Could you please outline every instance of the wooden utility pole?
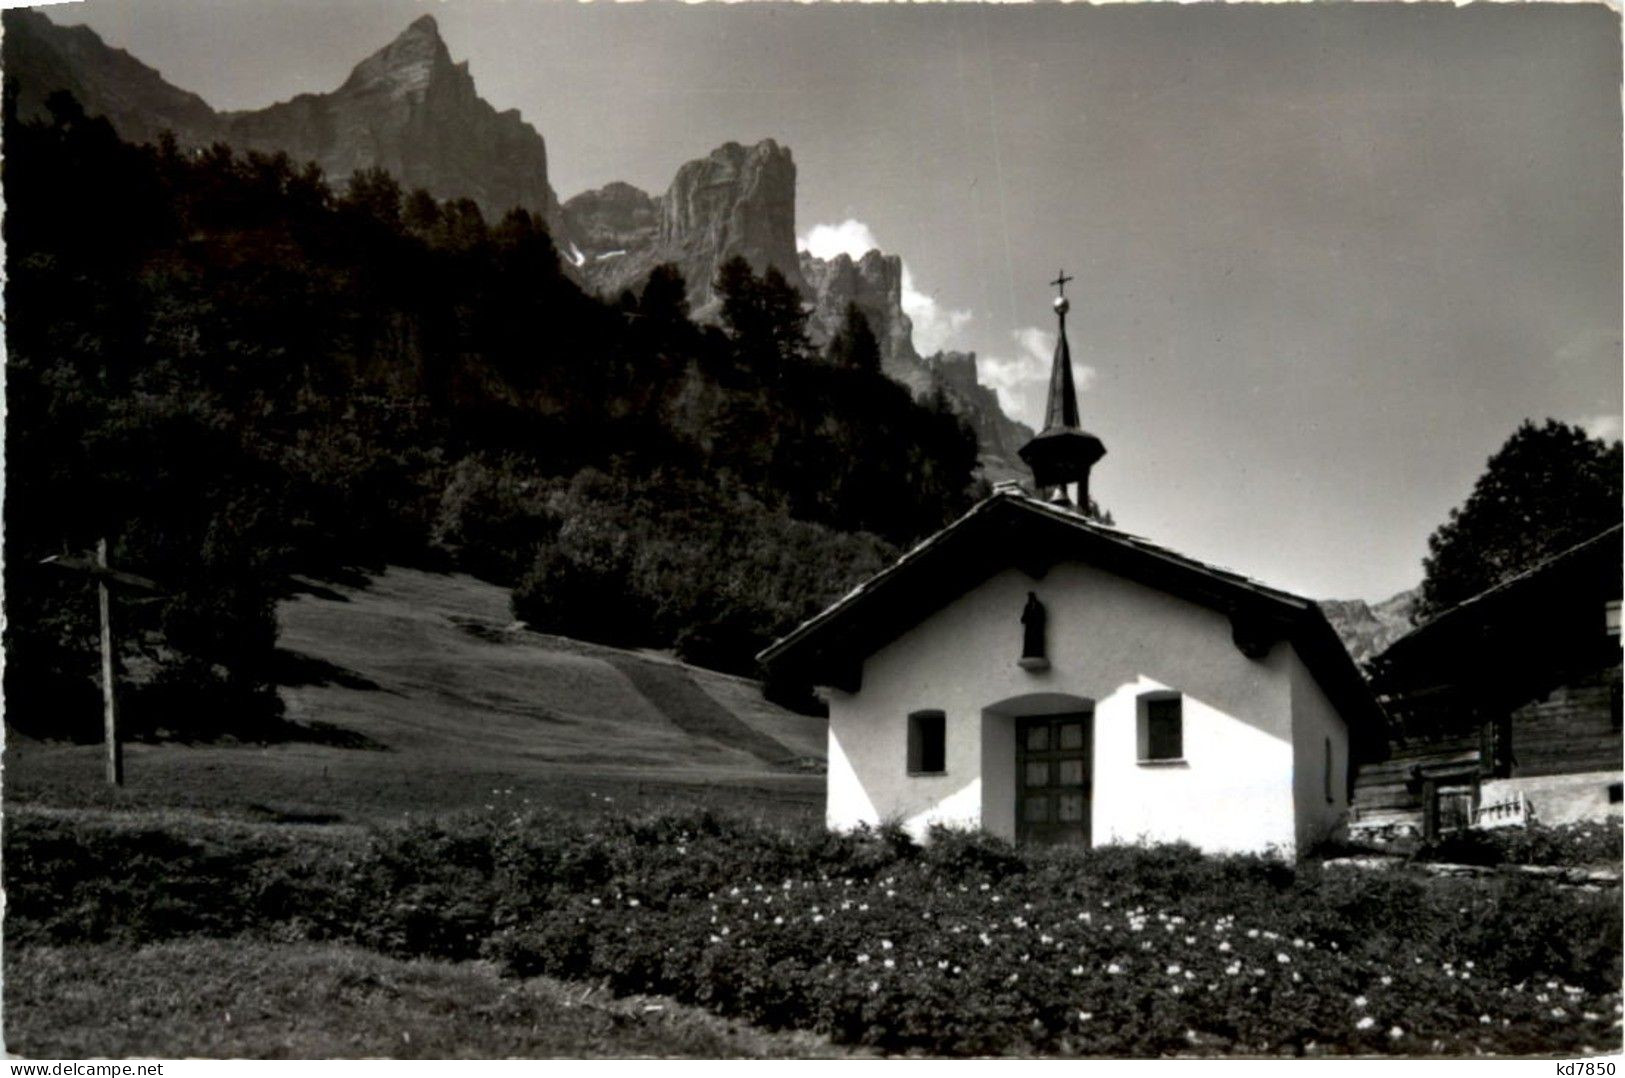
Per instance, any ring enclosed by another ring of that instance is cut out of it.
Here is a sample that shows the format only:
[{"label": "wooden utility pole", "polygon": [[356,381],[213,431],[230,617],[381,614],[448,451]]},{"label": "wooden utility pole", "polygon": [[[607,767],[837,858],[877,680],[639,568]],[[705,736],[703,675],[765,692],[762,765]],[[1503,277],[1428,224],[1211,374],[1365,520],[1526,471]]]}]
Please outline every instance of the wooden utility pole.
[{"label": "wooden utility pole", "polygon": [[87,573],[97,581],[100,628],[101,677],[103,697],[106,779],[111,786],[123,785],[123,765],[122,742],[118,729],[115,672],[115,655],[111,613],[111,584],[116,583],[143,591],[156,592],[160,590],[157,584],[148,578],[112,569],[108,563],[108,540],[104,537],[98,541],[94,560],[81,557],[63,556],[48,557],[41,563],[70,571]]},{"label": "wooden utility pole", "polygon": [[110,590],[105,573],[108,568],[107,540],[102,536],[97,545],[97,566],[100,570],[97,583],[100,620],[100,641],[106,763],[106,777],[110,785],[119,786],[123,785],[123,765],[122,742],[118,731],[115,683],[115,661],[111,617]]}]

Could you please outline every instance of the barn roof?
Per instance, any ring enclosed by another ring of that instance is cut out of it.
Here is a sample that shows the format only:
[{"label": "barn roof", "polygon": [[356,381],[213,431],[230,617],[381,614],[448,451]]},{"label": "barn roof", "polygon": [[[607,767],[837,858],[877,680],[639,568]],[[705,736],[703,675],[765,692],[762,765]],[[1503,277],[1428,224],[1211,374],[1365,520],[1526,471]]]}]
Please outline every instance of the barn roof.
[{"label": "barn roof", "polygon": [[860,684],[861,660],[1003,568],[1016,567],[1037,578],[1062,561],[1080,561],[1227,614],[1231,621],[1234,641],[1244,653],[1260,658],[1276,640],[1289,640],[1352,729],[1368,732],[1377,744],[1385,738],[1383,715],[1346,649],[1315,602],[1189,557],[1008,487],[994,492],[953,523],[915,546],[896,562],[762,651],[757,657],[772,676],[853,690]]},{"label": "barn roof", "polygon": [[1460,646],[1474,647],[1481,658],[1484,635],[1492,630],[1550,637],[1555,629],[1548,619],[1536,616],[1577,592],[1585,598],[1619,598],[1621,593],[1621,540],[1625,527],[1616,523],[1591,537],[1546,558],[1531,567],[1446,609],[1397,639],[1377,659],[1386,664],[1433,661],[1437,652]]}]

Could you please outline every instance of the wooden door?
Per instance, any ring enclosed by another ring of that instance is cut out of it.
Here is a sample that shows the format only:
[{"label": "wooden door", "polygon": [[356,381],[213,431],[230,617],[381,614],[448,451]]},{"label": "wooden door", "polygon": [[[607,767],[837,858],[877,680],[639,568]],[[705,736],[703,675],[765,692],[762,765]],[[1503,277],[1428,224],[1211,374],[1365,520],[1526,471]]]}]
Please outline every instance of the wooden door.
[{"label": "wooden door", "polygon": [[1017,804],[1018,840],[1024,843],[1090,845],[1091,833],[1093,712],[1078,712],[1048,716],[1024,718],[1017,720]]}]

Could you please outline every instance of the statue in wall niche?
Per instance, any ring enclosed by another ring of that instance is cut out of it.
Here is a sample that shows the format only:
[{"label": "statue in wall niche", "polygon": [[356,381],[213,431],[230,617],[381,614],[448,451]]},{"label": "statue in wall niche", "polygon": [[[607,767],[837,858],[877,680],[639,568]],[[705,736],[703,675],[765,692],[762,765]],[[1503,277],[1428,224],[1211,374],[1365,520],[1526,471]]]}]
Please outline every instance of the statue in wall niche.
[{"label": "statue in wall niche", "polygon": [[1023,626],[1023,650],[1019,665],[1025,669],[1034,670],[1045,669],[1049,666],[1045,650],[1046,610],[1034,592],[1030,591],[1020,619]]}]

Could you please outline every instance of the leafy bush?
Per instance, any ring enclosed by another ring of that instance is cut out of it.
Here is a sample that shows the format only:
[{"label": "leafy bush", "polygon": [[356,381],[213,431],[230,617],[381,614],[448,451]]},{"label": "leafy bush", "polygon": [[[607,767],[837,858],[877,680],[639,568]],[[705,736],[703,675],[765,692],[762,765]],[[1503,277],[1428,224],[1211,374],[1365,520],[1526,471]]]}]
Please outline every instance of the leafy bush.
[{"label": "leafy bush", "polygon": [[621,992],[661,992],[766,1026],[808,1029],[887,1050],[954,1054],[1564,1054],[1619,1049],[1621,942],[1617,892],[1587,892],[1530,879],[1440,880],[1406,869],[1372,872],[1289,866],[1261,857],[1206,857],[1185,846],[1025,852],[985,837],[940,833],[923,849],[895,827],[849,834],[778,830],[706,813],[581,824],[531,816],[473,816],[358,833],[225,829],[187,838],[160,828],[20,816],[7,819],[8,940],[114,939],[130,943],[193,934],[348,940],[397,954],[496,958],[512,972],[604,980]]},{"label": "leafy bush", "polygon": [[1491,866],[1505,865],[1576,866],[1600,864],[1619,864],[1625,844],[1625,829],[1619,816],[1600,821],[1584,821],[1559,825],[1531,824],[1527,827],[1492,829],[1466,829],[1447,833],[1418,847],[1414,858],[1424,861]]},{"label": "leafy bush", "polygon": [[824,525],[795,520],[742,491],[727,492],[665,473],[643,480],[586,469],[551,494],[545,512],[547,538],[535,548],[534,560],[512,595],[515,614],[536,629],[622,646],[675,644],[684,659],[728,672],[755,673],[754,652],[885,566],[895,549],[873,535],[842,533]]}]

